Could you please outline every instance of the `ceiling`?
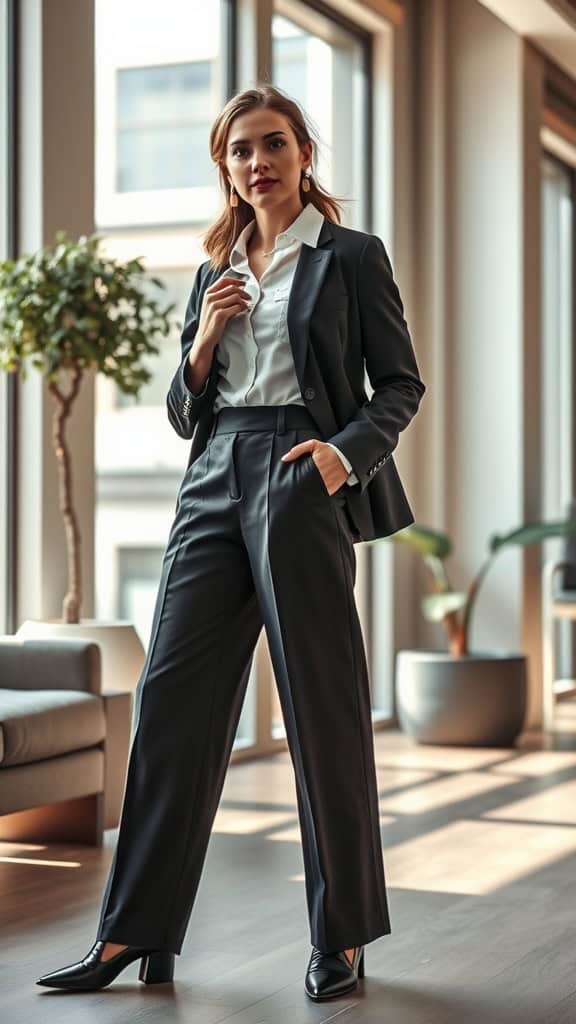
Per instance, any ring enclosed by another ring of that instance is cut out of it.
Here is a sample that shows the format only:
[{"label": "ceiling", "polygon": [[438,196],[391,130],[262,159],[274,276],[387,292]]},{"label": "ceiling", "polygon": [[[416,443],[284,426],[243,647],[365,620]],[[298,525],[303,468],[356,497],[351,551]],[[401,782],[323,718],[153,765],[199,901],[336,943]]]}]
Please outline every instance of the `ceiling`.
[{"label": "ceiling", "polygon": [[528,38],[542,51],[572,77],[576,80],[576,0],[478,0],[518,34]]}]

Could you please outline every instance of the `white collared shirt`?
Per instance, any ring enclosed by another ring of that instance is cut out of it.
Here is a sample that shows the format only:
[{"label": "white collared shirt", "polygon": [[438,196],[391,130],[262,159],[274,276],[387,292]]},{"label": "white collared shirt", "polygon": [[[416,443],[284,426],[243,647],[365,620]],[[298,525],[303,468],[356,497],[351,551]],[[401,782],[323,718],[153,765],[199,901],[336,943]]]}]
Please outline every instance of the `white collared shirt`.
[{"label": "white collared shirt", "polygon": [[[243,228],[230,253],[230,267],[245,276],[244,287],[251,297],[251,307],[231,317],[224,328],[216,352],[218,371],[217,393],[213,405],[215,413],[227,406],[249,406],[290,404],[305,405],[295,371],[287,324],[288,299],[302,243],[315,247],[324,221],[323,214],[309,202],[290,225],[276,236],[275,248],[259,281],[249,266],[246,245],[255,227],[254,219]],[[359,481],[349,461],[335,445],[331,444],[349,473],[347,483],[351,485]]]}]

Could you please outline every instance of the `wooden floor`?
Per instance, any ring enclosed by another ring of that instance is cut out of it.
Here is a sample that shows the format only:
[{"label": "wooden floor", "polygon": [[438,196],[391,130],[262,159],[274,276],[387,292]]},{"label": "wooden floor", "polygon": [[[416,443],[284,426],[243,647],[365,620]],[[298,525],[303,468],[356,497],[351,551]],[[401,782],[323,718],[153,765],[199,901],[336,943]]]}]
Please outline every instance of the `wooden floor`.
[{"label": "wooden floor", "polygon": [[419,747],[398,731],[376,734],[383,846],[393,932],[365,947],[366,978],[352,995],[316,1005],[303,992],[303,978],[310,950],[301,853],[292,769],[288,754],[230,767],[199,890],[173,984],[147,987],[137,981],[138,963],[129,966],[109,988],[90,993],[68,993],[36,987],[37,976],[82,958],[93,943],[100,899],[118,832],[109,832],[105,849],[11,844],[0,845],[0,1020],[6,1024],[118,1024],[125,1021],[164,1024],[286,1024],[374,1022],[381,1024],[574,1024],[576,1017],[576,701],[559,703],[555,738],[544,745],[539,737],[524,735],[519,750]]}]

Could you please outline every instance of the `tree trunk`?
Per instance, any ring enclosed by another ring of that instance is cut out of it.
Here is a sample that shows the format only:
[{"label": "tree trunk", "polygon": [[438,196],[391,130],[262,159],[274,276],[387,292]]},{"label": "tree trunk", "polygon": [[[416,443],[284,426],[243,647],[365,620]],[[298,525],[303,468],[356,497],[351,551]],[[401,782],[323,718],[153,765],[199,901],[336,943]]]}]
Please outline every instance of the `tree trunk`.
[{"label": "tree trunk", "polygon": [[68,590],[63,600],[62,611],[62,620],[67,623],[79,623],[82,598],[81,563],[81,538],[76,514],[73,505],[72,471],[70,453],[65,434],[67,421],[70,416],[72,407],[79,391],[83,370],[76,365],[72,372],[72,384],[68,394],[64,395],[56,383],[50,382],[47,387],[55,399],[56,407],[53,417],[52,426],[53,443],[58,466],[59,504],[64,523],[66,540],[68,575]]}]

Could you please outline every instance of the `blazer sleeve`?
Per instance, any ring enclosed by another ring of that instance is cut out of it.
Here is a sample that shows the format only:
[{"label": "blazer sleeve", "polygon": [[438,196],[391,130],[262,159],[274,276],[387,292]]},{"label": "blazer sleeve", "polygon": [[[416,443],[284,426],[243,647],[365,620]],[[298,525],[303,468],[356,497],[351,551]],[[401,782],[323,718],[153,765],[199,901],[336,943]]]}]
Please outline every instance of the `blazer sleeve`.
[{"label": "blazer sleeve", "polygon": [[399,433],[404,430],[416,413],[426,388],[420,376],[413,347],[404,314],[403,305],[384,244],[378,236],[368,235],[359,258],[357,280],[362,350],[373,394],[359,409],[342,430],[327,440],[341,449],[351,463],[358,478],[359,491],[363,492],[374,475],[391,456],[398,443]]},{"label": "blazer sleeve", "polygon": [[208,260],[200,264],[196,271],[185,312],[184,324],[181,336],[181,359],[180,364],[173,377],[166,398],[168,419],[178,435],[185,439],[190,439],[193,435],[196,424],[205,406],[213,394],[213,387],[217,373],[216,354],[215,350],[208,377],[201,391],[195,394],[190,389],[186,381],[186,370],[189,352],[192,347],[198,328],[202,301],[204,272],[210,261]]}]

